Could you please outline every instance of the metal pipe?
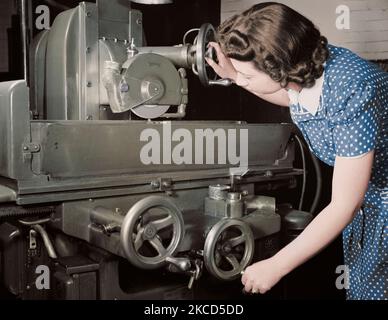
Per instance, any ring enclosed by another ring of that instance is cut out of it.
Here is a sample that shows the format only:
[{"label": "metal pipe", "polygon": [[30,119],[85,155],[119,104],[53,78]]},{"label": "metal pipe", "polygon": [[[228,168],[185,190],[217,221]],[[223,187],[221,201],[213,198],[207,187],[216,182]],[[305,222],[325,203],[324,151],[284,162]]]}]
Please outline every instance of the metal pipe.
[{"label": "metal pipe", "polygon": [[138,47],[137,50],[141,53],[154,53],[163,56],[168,59],[177,67],[187,68],[191,68],[195,60],[194,54],[191,54],[192,50],[190,45],[182,45],[184,46],[171,47],[165,46],[167,47]]},{"label": "metal pipe", "polygon": [[176,113],[166,113],[161,116],[161,117],[166,118],[184,118],[186,114],[186,104],[182,104],[178,106],[178,109]]},{"label": "metal pipe", "polygon": [[91,222],[95,223],[99,225],[104,226],[105,231],[109,233],[121,230],[121,226],[124,219],[123,215],[118,214],[111,210],[101,206],[99,206],[92,209],[90,217]]},{"label": "metal pipe", "polygon": [[[296,135],[295,135],[301,148],[301,151],[303,155],[304,153],[303,149],[307,149],[309,153],[313,163],[314,168],[316,175],[316,189],[313,201],[311,206],[309,212],[313,214],[316,210],[319,202],[322,190],[322,173],[320,167],[319,162],[315,155],[311,152],[310,153],[305,143]],[[306,184],[305,179],[304,177],[304,185]],[[306,170],[304,167],[304,175]],[[302,194],[304,194],[304,191],[302,191]],[[303,199],[300,200],[303,201]]]},{"label": "metal pipe", "polygon": [[310,213],[314,214],[317,208],[320,198],[322,190],[322,174],[319,163],[318,159],[311,153],[310,153],[314,167],[316,174],[316,182],[317,182],[316,186],[316,190],[313,202],[310,209]]},{"label": "metal pipe", "polygon": [[32,225],[32,228],[40,234],[42,238],[44,244],[48,253],[49,257],[53,259],[57,259],[57,256],[53,245],[46,231],[41,225],[37,224],[36,225]]},{"label": "metal pipe", "polygon": [[306,186],[306,163],[305,155],[304,151],[303,144],[300,138],[295,134],[295,137],[297,141],[300,148],[301,155],[302,159],[303,173],[303,178],[301,195],[299,204],[298,209],[301,210],[302,210],[305,192]]},{"label": "metal pipe", "polygon": [[52,219],[48,218],[43,218],[41,219],[32,221],[18,220],[22,225],[29,226],[41,235],[44,244],[48,253],[49,257],[53,259],[57,259],[57,255],[55,251],[54,247],[46,231],[40,224],[49,222]]},{"label": "metal pipe", "polygon": [[261,196],[251,195],[246,197],[245,202],[246,208],[249,209],[259,210],[263,211],[274,212],[276,211],[276,199],[272,197],[265,196]]},{"label": "metal pipe", "polygon": [[50,221],[52,219],[48,218],[44,218],[44,219],[35,220],[33,221],[29,221],[19,220],[19,223],[24,224],[22,225],[30,226],[38,224],[46,223]]},{"label": "metal pipe", "polygon": [[23,77],[27,84],[27,86],[29,85],[28,76],[28,47],[27,26],[28,25],[27,18],[27,12],[26,14],[27,6],[27,1],[25,0],[19,0],[20,19],[21,33],[22,46],[23,58]]}]

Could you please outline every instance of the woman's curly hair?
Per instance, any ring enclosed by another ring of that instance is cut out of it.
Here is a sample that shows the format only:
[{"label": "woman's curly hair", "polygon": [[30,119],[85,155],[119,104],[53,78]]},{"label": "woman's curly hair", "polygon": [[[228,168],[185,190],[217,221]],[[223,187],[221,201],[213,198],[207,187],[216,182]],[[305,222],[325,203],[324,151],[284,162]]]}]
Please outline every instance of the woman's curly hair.
[{"label": "woman's curly hair", "polygon": [[280,83],[282,87],[286,87],[289,82],[294,82],[308,88],[313,86],[316,80],[322,76],[324,69],[324,64],[329,55],[327,39],[321,35],[319,31],[310,20],[289,7],[280,3],[266,2],[255,5],[241,14],[235,15],[223,22],[217,29],[217,39],[224,54],[229,57],[241,61],[251,61],[260,70],[266,73],[275,81]]}]

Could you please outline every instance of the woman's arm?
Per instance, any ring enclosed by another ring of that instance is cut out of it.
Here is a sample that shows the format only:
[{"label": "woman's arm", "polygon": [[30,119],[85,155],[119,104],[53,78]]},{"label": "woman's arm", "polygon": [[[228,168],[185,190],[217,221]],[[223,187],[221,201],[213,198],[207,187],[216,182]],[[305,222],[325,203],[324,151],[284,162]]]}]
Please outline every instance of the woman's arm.
[{"label": "woman's arm", "polygon": [[374,150],[359,158],[336,157],[332,183],[332,196],[330,204],[315,217],[315,218],[297,238],[286,246],[271,258],[256,263],[248,267],[245,271],[242,278],[242,282],[247,292],[253,291],[263,293],[267,291],[281,279],[285,275],[312,257],[324,248],[339,235],[342,231],[353,219],[358,210],[362,204],[367,189],[372,167],[374,155]]}]

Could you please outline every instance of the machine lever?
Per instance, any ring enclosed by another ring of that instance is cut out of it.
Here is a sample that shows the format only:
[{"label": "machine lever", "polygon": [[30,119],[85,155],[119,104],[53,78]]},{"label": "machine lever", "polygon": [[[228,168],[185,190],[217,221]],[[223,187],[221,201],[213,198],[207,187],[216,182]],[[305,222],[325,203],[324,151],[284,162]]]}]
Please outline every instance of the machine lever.
[{"label": "machine lever", "polygon": [[194,263],[195,267],[195,269],[190,271],[191,274],[188,286],[188,289],[191,290],[193,285],[194,281],[199,279],[202,274],[203,266],[203,261],[199,259],[196,259]]},{"label": "machine lever", "polygon": [[193,272],[190,277],[189,283],[188,285],[188,289],[191,290],[195,279],[196,278],[195,273],[196,272]]},{"label": "machine lever", "polygon": [[187,258],[181,258],[171,257],[167,257],[165,261],[173,265],[180,271],[185,272],[189,271],[191,267],[191,263],[189,259]]}]

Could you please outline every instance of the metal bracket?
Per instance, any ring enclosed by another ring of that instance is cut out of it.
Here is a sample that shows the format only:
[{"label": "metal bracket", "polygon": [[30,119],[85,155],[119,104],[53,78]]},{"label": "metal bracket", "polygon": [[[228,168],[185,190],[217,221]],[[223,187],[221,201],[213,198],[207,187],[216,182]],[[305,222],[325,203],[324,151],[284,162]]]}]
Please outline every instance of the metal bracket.
[{"label": "metal bracket", "polygon": [[158,189],[160,191],[168,191],[172,189],[172,179],[170,178],[158,178],[157,180],[153,180],[151,183],[151,187],[154,189]]},{"label": "metal bracket", "polygon": [[36,241],[36,234],[37,234],[35,230],[31,229],[29,233],[29,249],[31,250],[35,250],[37,246]]},{"label": "metal bracket", "polygon": [[37,244],[37,233],[34,229],[30,229],[29,234],[29,242],[28,253],[27,264],[30,265],[32,261],[31,262],[31,258],[35,257],[38,253]]},{"label": "metal bracket", "polygon": [[32,159],[32,155],[33,153],[37,153],[39,152],[41,148],[40,144],[32,143],[32,142],[30,143],[26,143],[22,145],[23,156],[23,160],[26,161],[30,160]]},{"label": "metal bracket", "polygon": [[34,153],[39,152],[41,147],[40,144],[33,143],[31,142],[32,143],[27,143],[23,144],[22,148],[24,153]]}]

